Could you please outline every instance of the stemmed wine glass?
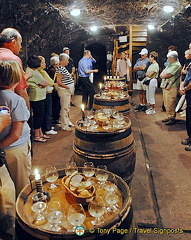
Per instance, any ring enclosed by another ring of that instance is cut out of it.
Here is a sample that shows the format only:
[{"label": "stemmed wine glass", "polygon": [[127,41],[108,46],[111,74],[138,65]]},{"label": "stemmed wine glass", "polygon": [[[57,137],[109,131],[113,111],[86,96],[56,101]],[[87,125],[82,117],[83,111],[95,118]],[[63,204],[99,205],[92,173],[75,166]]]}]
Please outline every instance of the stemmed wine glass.
[{"label": "stemmed wine glass", "polygon": [[74,172],[78,172],[78,169],[75,162],[69,162],[68,164],[67,162],[65,169],[65,173],[66,175],[70,175],[74,173]]},{"label": "stemmed wine glass", "polygon": [[84,164],[84,168],[82,170],[83,174],[89,179],[95,174],[95,171],[93,162],[85,162]]},{"label": "stemmed wine glass", "polygon": [[59,177],[58,171],[57,171],[56,167],[50,167],[46,169],[45,178],[47,181],[47,182],[51,183],[49,187],[49,189],[53,189],[57,187],[57,185],[55,183],[56,181]]},{"label": "stemmed wine glass", "polygon": [[109,174],[107,170],[107,166],[103,165],[99,165],[96,170],[95,173],[95,175],[100,184],[103,185],[104,183],[108,178]]},{"label": "stemmed wine glass", "polygon": [[88,210],[91,216],[93,216],[95,219],[90,222],[94,225],[100,225],[102,222],[101,217],[105,212],[105,204],[103,198],[99,196],[95,196],[90,202],[88,206]]},{"label": "stemmed wine glass", "polygon": [[48,228],[48,230],[52,231],[56,231],[56,232],[60,231],[62,227],[61,228],[62,223],[63,215],[61,207],[59,202],[57,201],[53,201],[48,204],[48,210],[47,219],[49,223]]},{"label": "stemmed wine glass", "polygon": [[113,173],[109,173],[108,181],[106,181],[104,188],[107,192],[112,193],[117,190],[117,181],[115,175]]},{"label": "stemmed wine glass", "polygon": [[75,230],[77,226],[82,226],[83,222],[84,223],[86,216],[86,215],[85,211],[82,205],[80,204],[75,203],[71,205],[70,206],[68,213],[67,218],[71,225],[73,225],[72,231],[76,231]]},{"label": "stemmed wine glass", "polygon": [[35,203],[31,206],[31,210],[35,213],[35,221],[40,221],[44,219],[45,219],[44,215],[40,214],[46,209],[46,205],[47,206],[45,202],[44,202],[39,201]]},{"label": "stemmed wine glass", "polygon": [[117,203],[119,202],[119,196],[114,192],[110,192],[105,195],[105,200],[108,205],[106,209],[108,209],[106,210],[110,212],[114,212],[116,211],[118,207]]}]

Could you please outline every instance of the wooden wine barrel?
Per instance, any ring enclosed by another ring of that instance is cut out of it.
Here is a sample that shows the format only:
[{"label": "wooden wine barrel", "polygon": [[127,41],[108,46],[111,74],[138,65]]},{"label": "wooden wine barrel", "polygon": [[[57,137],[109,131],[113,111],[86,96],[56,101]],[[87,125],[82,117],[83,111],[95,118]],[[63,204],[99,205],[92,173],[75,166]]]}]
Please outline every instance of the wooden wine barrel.
[{"label": "wooden wine barrel", "polygon": [[84,131],[76,125],[75,133],[75,137],[73,145],[74,155],[73,153],[73,158],[77,165],[82,167],[85,161],[89,161],[93,162],[95,167],[99,165],[106,165],[109,171],[113,172],[121,177],[129,184],[132,179],[134,174],[135,168],[136,156],[135,147],[135,143],[132,132],[131,127],[131,123],[130,119],[126,117],[127,127],[119,131],[113,132],[92,132]]},{"label": "wooden wine barrel", "polygon": [[[135,220],[134,222],[133,217],[133,213],[131,205],[132,201],[129,188],[127,184],[119,176],[115,175],[117,181],[117,185],[122,195],[123,200],[122,207],[119,212],[119,213],[99,226],[95,226],[94,230],[86,230],[83,236],[78,236],[74,233],[70,232],[54,232],[43,229],[39,226],[36,226],[29,221],[29,216],[27,216],[27,209],[26,205],[31,201],[31,197],[35,191],[35,186],[33,182],[31,191],[31,185],[27,185],[21,192],[18,197],[16,202],[17,224],[20,224],[17,227],[17,240],[21,240],[25,239],[30,240],[55,240],[53,239],[74,240],[82,239],[85,240],[108,240],[112,239],[131,240],[137,240],[137,235],[135,231],[132,230],[136,228]],[[61,178],[65,176],[64,169],[58,171]],[[55,194],[54,197],[56,196],[63,196],[59,191],[59,194]],[[111,229],[109,234],[105,232]],[[46,181],[43,177],[43,183]]]},{"label": "wooden wine barrel", "polygon": [[108,108],[112,108],[116,110],[117,111],[124,113],[128,113],[130,110],[130,106],[129,97],[126,97],[122,99],[116,100],[118,99],[102,99],[95,96],[94,97],[93,109],[98,110]]}]

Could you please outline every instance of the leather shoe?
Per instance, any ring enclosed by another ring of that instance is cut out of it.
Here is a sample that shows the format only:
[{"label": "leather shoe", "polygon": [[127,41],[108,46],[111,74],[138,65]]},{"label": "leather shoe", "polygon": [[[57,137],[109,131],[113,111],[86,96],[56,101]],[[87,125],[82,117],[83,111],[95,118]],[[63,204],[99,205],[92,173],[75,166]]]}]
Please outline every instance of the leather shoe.
[{"label": "leather shoe", "polygon": [[70,102],[70,106],[75,106],[76,108],[76,105],[72,102]]},{"label": "leather shoe", "polygon": [[171,125],[176,124],[176,120],[174,119],[170,119],[169,121],[164,124],[167,125]]},{"label": "leather shoe", "polygon": [[170,121],[170,118],[166,119],[163,119],[162,122],[166,122]]},{"label": "leather shoe", "polygon": [[186,151],[191,151],[191,144],[190,144],[186,147],[185,148]]},{"label": "leather shoe", "polygon": [[181,144],[186,145],[187,145],[191,144],[191,140],[188,138],[183,140],[182,139]]}]

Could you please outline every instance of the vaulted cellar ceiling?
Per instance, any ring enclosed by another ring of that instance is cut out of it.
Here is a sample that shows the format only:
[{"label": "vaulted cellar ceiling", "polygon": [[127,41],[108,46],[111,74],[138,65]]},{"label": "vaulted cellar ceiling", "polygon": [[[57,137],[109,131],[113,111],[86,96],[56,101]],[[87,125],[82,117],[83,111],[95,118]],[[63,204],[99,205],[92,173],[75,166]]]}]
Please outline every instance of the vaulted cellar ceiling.
[{"label": "vaulted cellar ceiling", "polygon": [[[91,38],[98,39],[106,42],[119,35],[127,33],[129,25],[143,25],[154,24],[159,35],[168,31],[168,38],[181,34],[183,43],[191,31],[191,13],[190,0],[109,0],[85,0],[81,1],[57,0],[8,0],[1,0],[0,5],[0,29],[11,26],[17,28],[23,36],[23,47],[33,51],[41,52],[41,49],[54,51],[59,50],[65,45],[77,44],[86,41]],[[69,12],[73,6],[81,9],[81,13],[80,17],[72,17]],[[174,7],[174,12],[166,14],[162,9],[164,5],[170,5]],[[90,33],[89,27],[95,23],[98,27],[98,35]]]}]

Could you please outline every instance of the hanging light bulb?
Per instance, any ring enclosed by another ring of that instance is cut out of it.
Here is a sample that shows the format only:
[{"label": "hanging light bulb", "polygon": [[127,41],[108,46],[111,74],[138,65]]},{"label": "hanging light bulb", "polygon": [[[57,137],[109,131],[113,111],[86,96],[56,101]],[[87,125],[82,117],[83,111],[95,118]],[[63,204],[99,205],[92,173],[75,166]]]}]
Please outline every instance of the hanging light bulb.
[{"label": "hanging light bulb", "polygon": [[154,25],[148,25],[148,29],[150,30],[154,30],[155,29]]},{"label": "hanging light bulb", "polygon": [[92,26],[91,25],[90,30],[94,32],[97,31],[98,27],[96,26]]},{"label": "hanging light bulb", "polygon": [[170,13],[174,11],[174,8],[171,6],[164,6],[163,9],[164,11]]},{"label": "hanging light bulb", "polygon": [[74,8],[76,9],[72,9],[70,12],[71,15],[74,16],[79,16],[80,14],[80,9]]}]

